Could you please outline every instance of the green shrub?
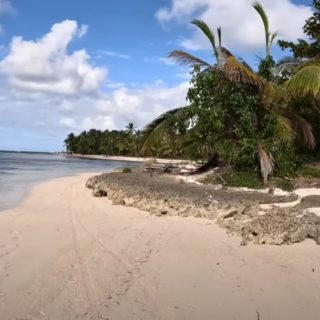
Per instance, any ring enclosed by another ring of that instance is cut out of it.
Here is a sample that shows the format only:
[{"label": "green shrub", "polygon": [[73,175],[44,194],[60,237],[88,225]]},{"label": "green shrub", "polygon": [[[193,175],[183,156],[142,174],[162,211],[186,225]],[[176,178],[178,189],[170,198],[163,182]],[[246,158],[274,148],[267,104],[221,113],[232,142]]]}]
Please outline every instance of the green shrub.
[{"label": "green shrub", "polygon": [[295,150],[293,145],[287,144],[283,144],[276,150],[278,151],[274,153],[274,158],[275,166],[274,175],[280,177],[292,177],[296,176],[298,171],[301,166],[301,162],[298,161]]},{"label": "green shrub", "polygon": [[303,166],[300,171],[300,172],[303,177],[312,178],[320,178],[320,169],[319,169],[312,167]]},{"label": "green shrub", "polygon": [[275,187],[279,188],[285,191],[293,191],[295,186],[294,181],[290,179],[280,179],[275,182]]},{"label": "green shrub", "polygon": [[263,184],[261,179],[259,175],[255,172],[239,172],[235,171],[237,172],[231,172],[224,175],[223,174],[223,178],[228,186],[233,187],[245,187],[254,189],[263,188]]}]

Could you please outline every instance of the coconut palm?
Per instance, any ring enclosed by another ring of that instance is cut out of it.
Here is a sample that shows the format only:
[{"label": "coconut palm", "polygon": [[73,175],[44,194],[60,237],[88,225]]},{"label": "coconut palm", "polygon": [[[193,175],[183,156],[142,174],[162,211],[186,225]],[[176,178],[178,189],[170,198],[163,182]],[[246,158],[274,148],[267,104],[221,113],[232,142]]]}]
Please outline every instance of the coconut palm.
[{"label": "coconut palm", "polygon": [[[298,69],[294,76],[282,87],[268,81],[254,72],[250,67],[235,57],[232,53],[222,46],[221,28],[218,29],[218,47],[214,33],[204,21],[194,19],[191,23],[200,29],[208,39],[212,47],[212,53],[215,60],[210,63],[181,50],[176,50],[170,53],[169,57],[178,63],[203,70],[202,72],[221,72],[225,77],[229,81],[255,87],[263,98],[261,103],[262,113],[268,113],[275,116],[277,122],[279,139],[285,141],[291,141],[295,138],[297,134],[301,135],[306,146],[313,150],[315,144],[315,140],[312,131],[311,125],[303,118],[290,109],[291,95],[295,90],[300,94],[312,94],[316,97],[320,92],[320,74],[319,69],[320,65],[317,61],[313,61],[311,65],[305,65],[300,69]],[[161,141],[166,135],[173,119],[179,120],[179,118],[184,117],[184,121],[193,123],[189,128],[189,134],[197,125],[196,107],[193,104],[185,107],[172,110],[162,115],[153,121],[145,128],[144,137],[143,150],[146,151],[156,141]],[[274,158],[272,154],[272,150],[268,150],[262,141],[259,139],[250,143],[254,145],[255,153],[259,160],[261,172],[264,182],[266,182],[274,167]],[[256,2],[253,6],[260,16],[264,25],[265,33],[266,59],[272,59],[271,51],[273,43],[278,33],[271,33],[269,29],[269,23],[267,15],[262,6]],[[189,141],[192,136],[187,134]],[[256,113],[252,117],[259,117]]]},{"label": "coconut palm", "polygon": [[125,128],[128,134],[129,133],[130,135],[134,135],[134,134],[136,130],[136,128],[134,124],[135,123],[129,122]]},{"label": "coconut palm", "polygon": [[274,41],[278,35],[278,33],[276,32],[270,32],[269,25],[269,20],[267,15],[263,7],[259,2],[255,2],[253,5],[253,7],[257,12],[261,18],[264,26],[265,34],[265,42],[266,58],[268,58],[272,56],[271,54],[272,46],[274,42]]}]

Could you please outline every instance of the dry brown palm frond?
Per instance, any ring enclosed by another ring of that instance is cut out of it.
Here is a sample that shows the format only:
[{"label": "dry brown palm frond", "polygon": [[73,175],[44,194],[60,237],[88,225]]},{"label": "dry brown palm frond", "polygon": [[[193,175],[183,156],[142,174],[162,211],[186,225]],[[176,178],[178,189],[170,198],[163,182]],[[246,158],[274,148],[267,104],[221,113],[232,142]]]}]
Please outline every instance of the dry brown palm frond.
[{"label": "dry brown palm frond", "polygon": [[313,134],[313,129],[311,124],[301,116],[292,113],[288,116],[291,120],[293,126],[296,132],[300,134],[303,138],[304,143],[308,149],[313,150],[315,149],[316,144],[316,140]]},{"label": "dry brown palm frond", "polygon": [[172,51],[169,55],[168,58],[180,64],[189,66],[194,67],[198,66],[199,67],[201,68],[206,67],[210,67],[212,66],[208,63],[184,51],[180,50],[174,50],[176,51]]},{"label": "dry brown palm frond", "polygon": [[232,55],[225,59],[225,62],[221,69],[225,74],[228,79],[232,81],[239,82],[244,84],[248,84],[253,85],[259,88],[260,90],[265,87],[265,81],[260,77],[252,71],[244,66],[243,64]]},{"label": "dry brown palm frond", "polygon": [[263,180],[264,184],[267,184],[268,180],[268,177],[273,173],[274,165],[274,161],[272,155],[271,156],[270,152],[266,152],[263,148],[259,142],[257,145],[257,149],[260,161],[260,165],[261,173]]}]

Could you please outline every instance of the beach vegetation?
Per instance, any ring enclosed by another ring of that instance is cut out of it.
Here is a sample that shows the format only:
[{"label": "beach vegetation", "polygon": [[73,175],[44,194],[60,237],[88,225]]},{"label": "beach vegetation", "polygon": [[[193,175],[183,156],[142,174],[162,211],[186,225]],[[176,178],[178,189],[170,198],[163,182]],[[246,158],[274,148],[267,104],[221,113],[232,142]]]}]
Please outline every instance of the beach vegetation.
[{"label": "beach vegetation", "polygon": [[243,180],[248,180],[247,185],[257,186],[262,182],[265,186],[272,177],[286,178],[296,176],[303,164],[302,158],[306,155],[316,154],[319,150],[320,130],[319,124],[320,120],[320,0],[313,0],[314,14],[305,22],[304,31],[310,41],[299,40],[295,43],[282,40],[277,42],[281,48],[291,50],[292,55],[276,62],[272,54],[272,48],[279,35],[271,29],[267,13],[259,2],[254,3],[253,8],[260,17],[264,27],[265,53],[260,59],[258,69],[254,70],[250,65],[223,46],[223,28],[211,29],[205,21],[195,19],[190,23],[202,32],[210,45],[212,52],[212,61],[206,61],[180,49],[171,52],[168,57],[177,63],[190,67],[192,77],[187,95],[187,105],[166,112],[147,124],[142,131],[137,130],[132,122],[123,130],[103,131],[95,130],[85,131],[77,136],[70,134],[65,141],[67,151],[72,153],[118,155],[192,159],[215,166],[232,168],[235,173],[226,178],[233,185],[243,185]]},{"label": "beach vegetation", "polygon": [[[193,68],[192,78],[187,98],[190,105],[163,114],[147,126],[144,132],[143,151],[151,150],[152,146],[165,141],[174,140],[181,152],[191,157],[208,161],[213,158],[217,160],[217,164],[232,166],[234,170],[260,172],[260,176],[265,184],[272,175],[284,177],[294,175],[301,164],[297,155],[312,152],[317,147],[313,124],[319,117],[320,75],[320,62],[318,54],[310,59],[297,60],[296,56],[276,64],[272,55],[272,46],[278,35],[270,30],[268,17],[261,4],[255,3],[253,7],[261,18],[265,31],[265,57],[261,58],[258,70],[254,71],[246,62],[236,57],[228,50],[222,46],[222,28],[217,29],[218,42],[214,33],[204,21],[195,20],[190,22],[200,29],[211,44],[214,61],[207,62],[181,50],[174,50],[168,57],[179,63]],[[291,63],[290,68],[284,69],[284,63]],[[315,8],[318,9],[318,1],[315,1]],[[313,28],[318,26],[313,23]]]},{"label": "beach vegetation", "polygon": [[111,156],[132,156],[136,157],[140,155],[140,147],[142,139],[141,131],[137,130],[133,123],[129,123],[124,130],[106,130],[104,131],[93,129],[89,131],[84,131],[78,135],[71,133],[68,136],[64,141],[67,152],[75,154],[85,154],[83,155],[91,154]]}]

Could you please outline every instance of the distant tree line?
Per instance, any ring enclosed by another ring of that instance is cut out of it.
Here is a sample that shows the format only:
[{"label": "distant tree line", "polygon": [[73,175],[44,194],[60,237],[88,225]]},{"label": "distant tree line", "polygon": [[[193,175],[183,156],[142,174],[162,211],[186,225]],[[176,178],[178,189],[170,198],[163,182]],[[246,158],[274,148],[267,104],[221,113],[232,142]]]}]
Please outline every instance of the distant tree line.
[{"label": "distant tree line", "polygon": [[140,148],[142,135],[140,130],[136,130],[134,123],[129,123],[124,130],[107,130],[103,131],[94,129],[88,131],[84,131],[78,135],[71,133],[68,136],[64,141],[67,152],[74,154],[95,154],[99,155],[122,156],[140,156]]},{"label": "distant tree line", "polygon": [[147,148],[142,147],[146,144],[146,139],[150,138],[148,132],[137,130],[135,125],[133,123],[129,123],[124,130],[105,130],[105,131],[94,129],[88,131],[84,131],[78,135],[70,133],[64,141],[66,152],[72,154],[80,154],[89,155],[89,154],[113,156],[130,156],[137,157],[144,156],[168,158],[192,158],[192,156],[181,147],[181,141],[178,140],[183,137],[180,132],[172,130],[171,133],[157,141]]}]

